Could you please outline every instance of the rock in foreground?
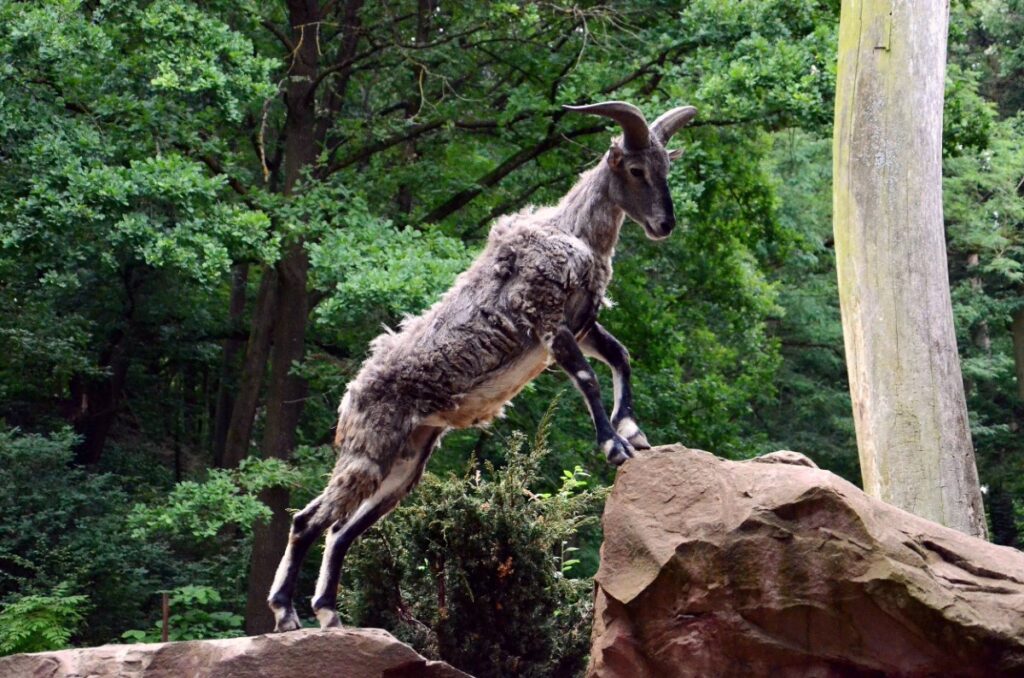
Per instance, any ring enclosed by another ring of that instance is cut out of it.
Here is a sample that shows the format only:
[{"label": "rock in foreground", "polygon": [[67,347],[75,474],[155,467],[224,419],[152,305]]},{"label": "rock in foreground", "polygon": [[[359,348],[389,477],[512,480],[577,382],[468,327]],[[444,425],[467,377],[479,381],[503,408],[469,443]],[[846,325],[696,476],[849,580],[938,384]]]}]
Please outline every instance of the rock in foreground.
[{"label": "rock in foreground", "polygon": [[658,449],[622,467],[605,509],[601,566],[596,578],[595,624],[589,676],[627,678],[682,676],[955,676],[1024,675],[1024,553],[961,534],[883,503],[793,452],[778,453],[747,462],[727,462],[704,452],[673,446]]},{"label": "rock in foreground", "polygon": [[329,631],[302,630],[281,634],[218,640],[129,645],[115,645],[32,654],[17,655],[0,659],[0,676],[22,676],[36,678],[78,677],[185,678],[211,677],[224,678],[309,678],[313,676],[344,676],[348,678],[470,678],[465,674],[442,662],[428,661],[385,631],[378,629],[337,629]]}]

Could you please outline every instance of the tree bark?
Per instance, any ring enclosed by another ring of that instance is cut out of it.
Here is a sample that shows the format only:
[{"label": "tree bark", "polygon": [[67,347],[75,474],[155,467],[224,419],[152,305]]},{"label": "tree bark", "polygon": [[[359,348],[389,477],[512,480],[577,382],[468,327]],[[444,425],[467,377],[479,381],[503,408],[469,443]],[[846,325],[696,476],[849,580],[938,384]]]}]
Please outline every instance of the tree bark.
[{"label": "tree bark", "polygon": [[103,376],[90,376],[76,375],[71,379],[70,389],[69,418],[77,433],[82,439],[75,449],[75,463],[92,466],[98,463],[121,402],[130,364],[129,350],[138,333],[134,314],[138,305],[137,294],[144,281],[144,274],[132,266],[121,271],[124,299],[120,323],[110,334],[99,357],[98,365],[106,372]]},{"label": "tree bark", "polygon": [[77,375],[71,381],[71,400],[75,407],[72,419],[76,433],[81,437],[81,442],[75,447],[75,464],[94,465],[100,461],[106,440],[117,413],[124,387],[130,362],[127,351],[129,338],[125,332],[116,330],[100,360],[100,365],[108,371],[103,377],[84,377]]},{"label": "tree bark", "polygon": [[[218,382],[214,419],[212,447],[214,466],[222,467],[234,402],[235,383],[233,377],[236,367],[237,356],[243,345],[242,341],[233,337],[223,340],[221,367]],[[232,273],[232,284],[229,305],[229,320],[231,329],[235,330],[240,326],[245,306],[248,276],[248,264],[235,264]]]},{"label": "tree bark", "polygon": [[[308,289],[308,258],[303,240],[299,240],[291,246],[277,268],[277,287],[278,309],[273,331],[273,349],[266,402],[266,420],[261,449],[264,457],[287,459],[295,445],[297,428],[307,391],[306,381],[292,372],[293,365],[303,359],[309,300]],[[315,97],[315,84],[320,52],[319,30],[321,17],[318,3],[311,0],[290,0],[289,17],[296,46],[290,70],[286,95],[287,113],[285,124],[284,195],[291,195],[297,188],[305,170],[315,165],[318,150]],[[289,495],[287,488],[275,487],[262,492],[261,499],[271,508],[272,518],[269,524],[257,526],[254,532],[247,597],[246,630],[249,634],[265,633],[273,629],[274,621],[265,601],[278,563],[286,547],[290,520],[288,513]]]},{"label": "tree bark", "polygon": [[862,475],[867,492],[908,511],[972,535],[984,536],[986,528],[954,332],[946,261],[941,194],[941,137],[948,3],[872,0],[843,0],[841,17],[834,140],[834,228],[843,328]]},{"label": "tree bark", "polygon": [[229,426],[226,435],[224,452],[220,464],[225,468],[235,468],[248,454],[253,425],[265,369],[269,354],[271,337],[277,306],[277,275],[274,269],[264,271],[254,307],[251,329]]},{"label": "tree bark", "polygon": [[[279,310],[274,329],[274,343],[266,401],[266,419],[261,448],[263,458],[288,459],[296,441],[296,432],[307,392],[306,380],[292,373],[292,366],[303,359],[308,304],[307,283],[308,261],[304,247],[298,243],[278,267]],[[277,564],[284,552],[288,538],[290,519],[288,512],[289,494],[285,487],[274,487],[261,492],[260,499],[273,511],[270,524],[258,524],[254,531],[246,611],[246,631],[251,634],[266,633],[273,629],[274,621],[266,603],[267,594],[272,584]]]},{"label": "tree bark", "polygon": [[1011,331],[1013,349],[1015,372],[1017,384],[1017,390],[1019,398],[1024,402],[1024,306],[1014,310]]}]

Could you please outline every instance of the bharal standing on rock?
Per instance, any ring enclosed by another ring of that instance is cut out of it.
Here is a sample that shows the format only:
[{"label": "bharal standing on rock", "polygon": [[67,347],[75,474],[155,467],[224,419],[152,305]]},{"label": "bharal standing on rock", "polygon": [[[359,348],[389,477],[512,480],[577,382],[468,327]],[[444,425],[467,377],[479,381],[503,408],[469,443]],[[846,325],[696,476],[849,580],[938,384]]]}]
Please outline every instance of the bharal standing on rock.
[{"label": "bharal standing on rock", "polygon": [[[585,172],[557,206],[527,209],[498,219],[491,229],[485,249],[442,298],[422,315],[404,321],[399,332],[382,334],[372,342],[370,356],[349,386],[340,406],[336,437],[337,463],[325,491],[294,516],[289,542],[267,600],[275,615],[277,632],[300,627],[292,602],[299,566],[311,545],[325,529],[329,531],[313,604],[322,628],[337,626],[336,597],[343,558],[353,540],[398,504],[418,484],[430,454],[448,429],[484,425],[500,414],[505,404],[553,361],[566,371],[585,399],[595,426],[598,445],[612,465],[619,465],[650,444],[633,419],[628,352],[596,319],[612,274],[612,258],[625,215],[641,225],[652,241],[668,237],[676,223],[667,180],[670,161],[682,153],[664,148],[671,136],[695,117],[695,107],[672,108],[649,126],[639,108],[625,102],[607,102],[566,109],[613,118],[623,129],[623,137],[615,139],[597,167]],[[610,365],[613,374],[614,406],[610,419],[605,411],[595,373],[585,357],[590,355]]]}]

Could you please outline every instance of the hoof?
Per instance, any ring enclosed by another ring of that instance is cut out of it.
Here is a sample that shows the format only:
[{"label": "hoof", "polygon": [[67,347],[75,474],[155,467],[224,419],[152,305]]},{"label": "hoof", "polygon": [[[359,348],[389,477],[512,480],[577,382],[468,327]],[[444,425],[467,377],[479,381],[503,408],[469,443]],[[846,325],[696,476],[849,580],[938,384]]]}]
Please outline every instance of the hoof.
[{"label": "hoof", "polygon": [[626,418],[618,422],[616,429],[618,434],[622,437],[627,440],[634,450],[643,450],[650,449],[651,446],[643,432],[639,429],[633,418]]},{"label": "hoof", "polygon": [[291,631],[299,629],[301,626],[300,622],[294,609],[288,609],[278,616],[275,625],[274,632],[279,633]]},{"label": "hoof", "polygon": [[646,450],[651,449],[651,446],[643,432],[637,431],[637,433],[627,438],[628,441],[635,450]]},{"label": "hoof", "polygon": [[609,463],[613,466],[618,467],[627,460],[634,457],[634,451],[631,445],[624,439],[617,435],[605,441],[601,445],[603,451]]},{"label": "hoof", "polygon": [[321,631],[322,630],[333,628],[340,628],[341,624],[335,610],[326,608],[320,608],[315,611],[317,617],[320,624]]}]

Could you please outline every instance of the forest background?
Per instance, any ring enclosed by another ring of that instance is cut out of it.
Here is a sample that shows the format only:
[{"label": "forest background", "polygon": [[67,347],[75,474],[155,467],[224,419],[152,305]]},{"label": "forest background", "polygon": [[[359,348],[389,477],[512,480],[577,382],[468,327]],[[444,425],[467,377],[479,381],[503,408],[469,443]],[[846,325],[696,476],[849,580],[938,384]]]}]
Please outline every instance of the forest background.
[{"label": "forest background", "polygon": [[[480,249],[492,218],[525,205],[554,202],[605,151],[615,128],[560,107],[611,98],[635,102],[652,118],[672,106],[693,103],[701,115],[675,142],[686,151],[669,178],[681,227],[668,241],[653,244],[628,222],[617,252],[610,307],[601,318],[632,353],[638,417],[652,443],[679,442],[735,459],[791,448],[855,483],[860,482],[838,307],[831,224],[831,138],[839,3],[806,0],[577,2],[300,1],[0,2],[0,604],[0,653],[159,637],[160,591],[171,591],[172,639],[228,636],[268,630],[263,600],[287,532],[288,512],[318,492],[330,465],[335,408],[374,335],[432,303]],[[344,579],[342,613],[347,623],[384,626],[422,651],[480,675],[573,675],[586,663],[591,577],[597,566],[601,498],[615,476],[594,451],[587,412],[561,373],[548,371],[490,429],[451,433],[432,460],[423,487],[352,550]],[[953,0],[944,127],[944,201],[950,284],[973,437],[993,542],[1019,547],[1024,527],[1024,1]],[[301,590],[310,591],[318,554],[312,554]]]}]

